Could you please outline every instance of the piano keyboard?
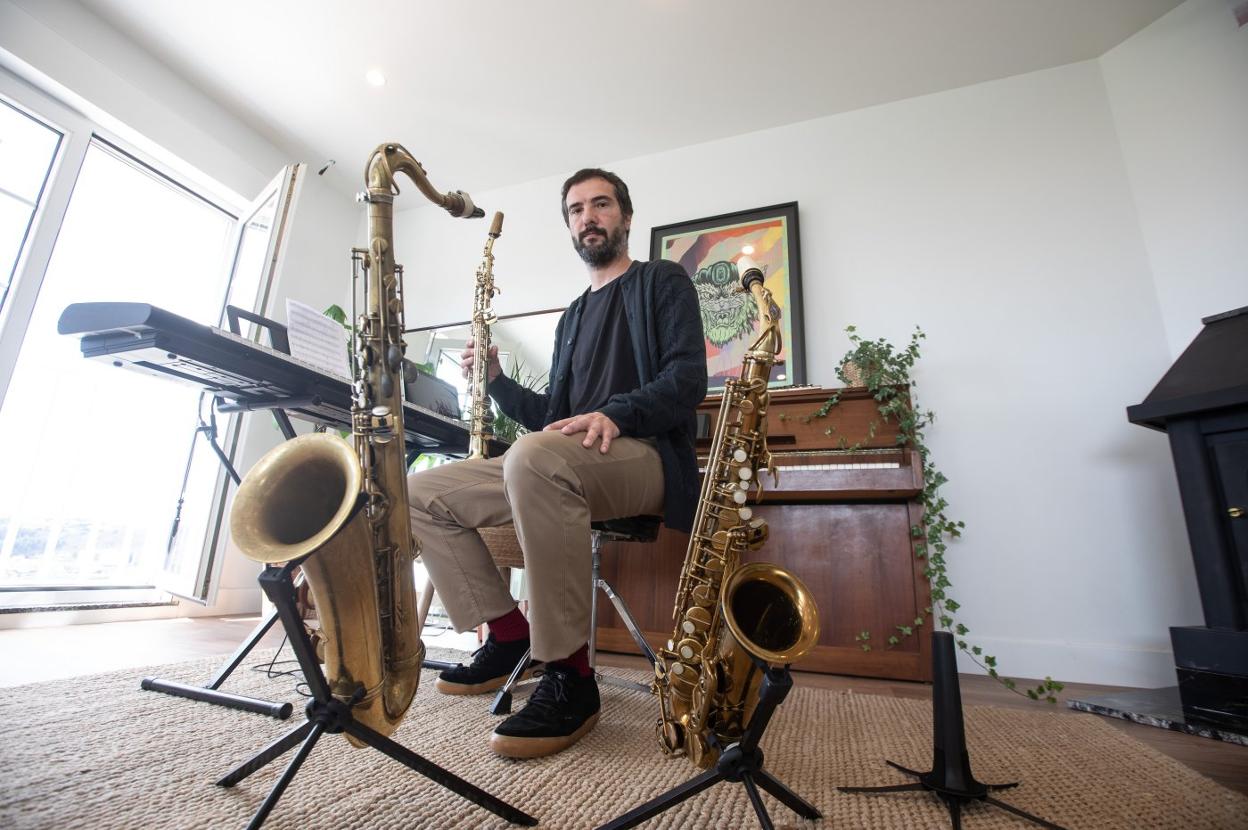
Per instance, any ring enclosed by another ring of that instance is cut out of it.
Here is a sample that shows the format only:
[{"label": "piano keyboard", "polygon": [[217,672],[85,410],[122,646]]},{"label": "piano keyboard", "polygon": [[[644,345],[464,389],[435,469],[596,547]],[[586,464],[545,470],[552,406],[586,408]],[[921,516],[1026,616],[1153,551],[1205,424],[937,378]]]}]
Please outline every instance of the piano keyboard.
[{"label": "piano keyboard", "polygon": [[848,463],[836,463],[785,465],[776,465],[775,469],[781,473],[787,472],[804,471],[808,472],[819,471],[859,470],[898,469],[902,466],[899,462],[874,462],[870,463],[860,462],[850,462]]}]

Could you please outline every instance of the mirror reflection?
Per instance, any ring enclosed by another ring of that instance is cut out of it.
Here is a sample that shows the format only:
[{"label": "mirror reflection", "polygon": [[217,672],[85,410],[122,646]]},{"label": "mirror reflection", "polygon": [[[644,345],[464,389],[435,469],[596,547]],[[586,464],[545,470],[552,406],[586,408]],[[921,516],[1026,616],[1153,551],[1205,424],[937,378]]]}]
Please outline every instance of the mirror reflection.
[{"label": "mirror reflection", "polygon": [[[563,309],[501,317],[491,328],[491,341],[498,349],[503,372],[524,386],[541,391],[546,388],[556,326]],[[406,336],[408,359],[425,369],[440,381],[453,388],[460,414],[470,410],[469,385],[461,370],[461,354],[471,336],[471,323],[464,321],[409,331]]]}]

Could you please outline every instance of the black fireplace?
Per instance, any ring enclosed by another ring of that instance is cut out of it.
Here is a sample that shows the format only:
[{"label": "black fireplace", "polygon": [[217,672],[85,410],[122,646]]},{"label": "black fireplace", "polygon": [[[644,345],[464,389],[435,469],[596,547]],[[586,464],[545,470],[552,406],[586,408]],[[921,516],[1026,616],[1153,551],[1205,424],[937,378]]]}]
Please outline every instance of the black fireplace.
[{"label": "black fireplace", "polygon": [[1170,628],[1184,719],[1248,735],[1248,307],[1205,318],[1202,330],[1142,403],[1126,408],[1129,422],[1166,432],[1169,437],[1206,625]]}]

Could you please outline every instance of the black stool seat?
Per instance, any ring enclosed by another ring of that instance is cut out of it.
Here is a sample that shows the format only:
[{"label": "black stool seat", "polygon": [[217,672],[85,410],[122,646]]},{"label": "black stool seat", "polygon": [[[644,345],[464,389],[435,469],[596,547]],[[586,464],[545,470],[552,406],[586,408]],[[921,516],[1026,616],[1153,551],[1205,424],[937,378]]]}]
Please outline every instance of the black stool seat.
[{"label": "black stool seat", "polygon": [[592,522],[591,529],[608,535],[615,541],[653,542],[657,539],[662,522],[662,516],[642,515],[643,516],[624,517]]}]

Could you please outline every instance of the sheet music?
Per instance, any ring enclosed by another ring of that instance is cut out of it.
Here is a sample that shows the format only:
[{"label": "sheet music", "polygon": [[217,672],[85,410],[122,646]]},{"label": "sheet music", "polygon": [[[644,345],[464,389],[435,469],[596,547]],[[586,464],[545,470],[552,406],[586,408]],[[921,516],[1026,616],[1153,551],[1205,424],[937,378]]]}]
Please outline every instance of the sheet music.
[{"label": "sheet music", "polygon": [[348,348],[349,332],[337,322],[305,304],[289,298],[286,301],[288,336],[292,356],[329,374],[346,379],[350,378]]}]

